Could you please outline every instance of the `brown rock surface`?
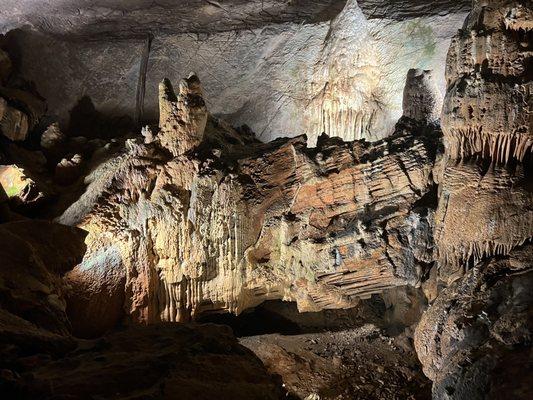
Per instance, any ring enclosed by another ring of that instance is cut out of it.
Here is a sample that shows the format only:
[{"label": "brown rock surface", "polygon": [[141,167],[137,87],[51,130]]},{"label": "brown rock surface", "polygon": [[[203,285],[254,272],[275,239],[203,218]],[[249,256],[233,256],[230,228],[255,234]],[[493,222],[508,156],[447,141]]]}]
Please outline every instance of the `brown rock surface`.
[{"label": "brown rock surface", "polygon": [[[398,135],[371,145],[363,141],[348,143],[322,136],[316,149],[307,149],[305,136],[261,144],[213,119],[204,127],[205,110],[197,77],[191,77],[181,85],[177,103],[173,102],[168,83],[161,87],[162,127],[153,143],[145,144],[140,140],[129,140],[122,155],[101,165],[85,179],[89,185],[85,194],[62,215],[61,222],[82,227],[89,232],[84,263],[94,269],[123,268],[125,279],[125,311],[136,321],[184,321],[205,311],[228,311],[239,313],[268,299],[296,300],[301,311],[348,307],[371,295],[392,287],[418,283],[422,272],[421,261],[430,262],[433,256],[426,239],[431,240],[431,213],[415,205],[431,188],[431,175],[439,133]],[[111,251],[116,262],[110,264],[104,255]],[[175,156],[169,159],[166,148]]]},{"label": "brown rock surface", "polygon": [[22,141],[26,139],[28,134],[29,128],[28,116],[21,111],[9,105],[6,100],[0,97],[0,129],[3,135],[13,141]]},{"label": "brown rock surface", "polygon": [[454,40],[450,49],[447,68],[448,88],[443,111],[442,122],[446,151],[444,158],[434,173],[439,183],[439,204],[435,216],[435,238],[438,256],[437,268],[426,285],[426,291],[435,301],[424,314],[416,330],[415,339],[416,350],[427,376],[433,380],[433,399],[496,399],[509,397],[523,399],[531,398],[530,367],[531,287],[533,220],[531,108],[531,75],[529,71],[531,39],[526,2],[498,0],[489,2],[476,1],[463,29]]},{"label": "brown rock surface", "polygon": [[[532,320],[533,292],[533,247],[529,244],[513,252],[507,257],[480,263],[462,278],[445,289],[423,316],[416,330],[415,343],[418,356],[423,365],[426,375],[434,381],[433,399],[476,399],[512,397],[522,399],[530,398],[533,393],[531,389],[531,369],[530,329]],[[505,386],[506,381],[513,382],[512,388]]]},{"label": "brown rock surface", "polygon": [[508,0],[495,0],[488,2],[475,1],[473,10],[467,20],[465,26],[453,40],[448,56],[447,65],[448,88],[442,116],[443,131],[447,153],[452,159],[463,158],[477,154],[494,161],[505,163],[512,159],[523,160],[533,147],[533,139],[531,115],[532,104],[531,47],[531,6],[528,2]]},{"label": "brown rock surface", "polygon": [[[436,240],[441,264],[459,267],[493,255],[506,254],[533,236],[533,200],[531,186],[531,152],[533,141],[531,130],[531,74],[527,71],[530,56],[531,36],[526,22],[527,15],[521,2],[500,0],[489,3],[477,2],[461,31],[454,40],[450,49],[447,68],[448,88],[443,111],[442,124],[448,161],[443,162],[443,172],[438,178],[441,185],[438,211],[436,217]],[[444,273],[446,279],[454,279],[453,269]],[[504,22],[513,17],[513,24]],[[461,163],[454,162],[458,158],[462,159]]]},{"label": "brown rock surface", "polygon": [[11,204],[16,208],[29,208],[37,206],[43,202],[46,198],[46,190],[43,185],[36,182],[31,174],[30,175],[26,169],[21,168],[16,165],[0,165],[0,186]]},{"label": "brown rock surface", "polygon": [[300,399],[343,400],[378,400],[382,399],[393,400],[425,400],[430,398],[431,385],[429,381],[424,377],[412,348],[404,345],[403,337],[392,338],[382,334],[374,325],[367,324],[360,327],[331,332],[308,333],[288,336],[273,334],[242,338],[239,342],[253,351],[263,362],[269,372],[282,377],[286,389],[293,395]]},{"label": "brown rock surface", "polygon": [[86,234],[79,229],[41,221],[20,221],[0,224],[0,238],[2,244],[0,248],[0,305],[3,309],[40,327],[56,333],[67,334],[71,329],[65,313],[66,304],[62,296],[62,287],[61,276],[74,265],[79,262],[85,250],[84,239]]},{"label": "brown rock surface", "polygon": [[78,342],[77,348],[65,354],[59,360],[48,357],[36,357],[31,369],[31,380],[25,375],[15,375],[11,382],[4,382],[4,392],[18,399],[43,399],[73,398],[81,400],[88,399],[119,399],[146,398],[192,400],[281,399],[285,397],[281,385],[268,375],[263,365],[249,350],[239,345],[229,329],[212,325],[187,326],[174,324],[139,327],[117,332],[97,340]]},{"label": "brown rock surface", "polygon": [[84,239],[85,233],[78,229],[42,221],[27,221],[0,224],[0,356],[0,390],[4,399],[121,399],[144,398],[173,399],[282,399],[284,393],[279,383],[269,376],[260,361],[248,350],[238,344],[229,329],[210,325],[195,326],[173,325],[145,327],[121,331],[94,341],[81,341],[70,336],[70,325],[65,312],[64,286],[60,277],[79,261],[85,250]]}]

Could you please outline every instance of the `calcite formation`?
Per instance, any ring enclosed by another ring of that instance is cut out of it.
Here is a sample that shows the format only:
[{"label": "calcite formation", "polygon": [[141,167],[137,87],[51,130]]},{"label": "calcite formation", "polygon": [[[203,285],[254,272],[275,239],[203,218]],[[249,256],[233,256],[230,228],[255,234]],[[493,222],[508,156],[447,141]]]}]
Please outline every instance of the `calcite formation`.
[{"label": "calcite formation", "polygon": [[531,60],[531,9],[519,1],[494,1],[484,5],[477,3],[463,28],[452,42],[447,61],[447,75],[448,89],[442,117],[444,137],[448,155],[455,159],[463,159],[473,155],[480,155],[485,158],[490,158],[495,162],[506,163],[513,159],[521,161],[530,153],[533,146],[533,135],[531,131],[532,85],[530,68]]},{"label": "calcite formation", "polygon": [[415,340],[416,351],[427,376],[434,381],[433,399],[498,399],[510,395],[517,398],[528,398],[531,394],[530,376],[526,366],[528,362],[533,299],[531,295],[533,287],[532,262],[533,247],[530,243],[504,257],[480,262],[460,279],[448,286],[423,315],[418,325]]},{"label": "calcite formation", "polygon": [[286,397],[281,384],[271,377],[259,360],[247,349],[239,345],[229,328],[211,325],[161,325],[123,330],[96,340],[79,340],[71,335],[71,327],[66,310],[67,304],[62,276],[81,259],[85,251],[84,238],[86,233],[79,229],[43,221],[28,220],[0,224],[0,364],[0,388],[4,399],[50,399],[65,398],[88,399],[97,397],[103,399],[129,399],[140,396],[169,399],[278,399]]},{"label": "calcite formation", "polygon": [[[356,305],[358,300],[392,287],[419,283],[424,263],[433,258],[431,247],[423,238],[431,240],[431,212],[415,204],[431,189],[431,176],[439,133],[398,135],[371,145],[363,141],[346,143],[322,135],[316,149],[308,149],[305,137],[278,140],[264,145],[210,117],[206,126],[207,115],[198,79],[193,76],[180,83],[180,91],[175,101],[167,81],[161,85],[161,123],[157,134],[145,129],[144,140],[130,140],[124,153],[97,168],[87,177],[88,189],[58,220],[88,230],[87,253],[83,261],[74,271],[73,298],[86,298],[110,308],[109,315],[120,315],[123,309],[132,319],[146,322],[187,320],[206,311],[228,311],[239,313],[268,299],[295,300],[302,311]],[[101,289],[91,285],[74,285],[85,276],[100,276]],[[125,305],[107,299],[125,299]],[[115,279],[124,280],[124,285],[117,285]],[[79,318],[89,318],[80,311]]]},{"label": "calcite formation", "polygon": [[435,216],[435,241],[437,246],[436,285],[442,288],[416,328],[415,346],[426,375],[433,379],[433,399],[480,399],[513,396],[525,398],[531,397],[531,386],[520,366],[526,363],[530,345],[532,248],[530,243],[533,236],[533,197],[531,189],[531,76],[529,72],[531,39],[526,2],[498,0],[490,2],[476,1],[463,29],[454,40],[450,49],[447,68],[448,89],[441,118],[446,152],[434,173],[439,185],[439,203]]},{"label": "calcite formation", "polygon": [[[444,71],[445,59],[451,38],[461,26],[472,0],[267,0],[230,0],[218,1],[190,0],[186,2],[135,0],[135,7],[129,0],[73,0],[67,4],[62,0],[4,0],[4,8],[0,12],[0,31],[8,32],[7,41],[20,59],[20,73],[32,82],[64,125],[68,124],[71,109],[78,106],[84,96],[89,96],[97,111],[108,116],[135,116],[143,109],[143,120],[156,122],[158,117],[158,84],[165,75],[175,83],[192,71],[196,71],[204,83],[210,112],[236,126],[247,124],[262,141],[306,134],[312,146],[325,128],[328,135],[341,137],[349,141],[362,138],[376,140],[392,134],[396,122],[402,114],[402,94],[405,76],[410,68],[432,69],[440,90],[444,94]],[[93,118],[87,118],[75,134],[82,135],[81,128],[88,125],[94,133],[100,128]],[[144,104],[137,99],[141,86],[145,86]],[[149,65],[144,71],[139,65]]]},{"label": "calcite formation", "polygon": [[[531,75],[527,73],[530,41],[527,18],[519,1],[497,1],[487,5],[477,2],[464,27],[453,41],[449,52],[447,70],[448,89],[443,110],[442,125],[448,161],[444,166],[441,181],[436,237],[442,265],[459,266],[498,254],[506,254],[533,236],[533,220],[530,164],[533,141],[531,130]],[[513,28],[504,21],[513,15]]]},{"label": "calcite formation", "polygon": [[45,199],[45,192],[25,170],[15,165],[0,165],[0,189],[5,195],[9,199],[16,205],[30,206],[35,205]]},{"label": "calcite formation", "polygon": [[403,116],[427,124],[436,123],[440,117],[442,107],[443,97],[431,70],[410,69],[407,74],[406,83],[403,94]]}]

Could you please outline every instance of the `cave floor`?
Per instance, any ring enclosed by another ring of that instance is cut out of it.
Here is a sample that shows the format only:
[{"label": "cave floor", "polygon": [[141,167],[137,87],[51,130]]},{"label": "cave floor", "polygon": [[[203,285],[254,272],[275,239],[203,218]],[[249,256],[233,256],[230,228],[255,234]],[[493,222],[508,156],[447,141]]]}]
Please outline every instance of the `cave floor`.
[{"label": "cave floor", "polygon": [[424,376],[409,339],[404,334],[394,337],[385,336],[378,328],[370,323],[358,328],[324,332],[292,335],[270,334],[245,337],[240,338],[240,343],[252,350],[263,362],[271,374],[281,376],[286,389],[293,398],[310,400],[341,399],[362,400],[431,399],[431,382]]}]

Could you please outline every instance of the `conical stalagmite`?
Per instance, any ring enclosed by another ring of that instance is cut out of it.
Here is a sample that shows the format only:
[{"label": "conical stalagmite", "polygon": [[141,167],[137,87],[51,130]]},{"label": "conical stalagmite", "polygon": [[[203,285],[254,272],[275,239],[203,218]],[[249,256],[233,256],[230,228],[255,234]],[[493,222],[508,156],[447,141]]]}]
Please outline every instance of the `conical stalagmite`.
[{"label": "conical stalagmite", "polygon": [[159,140],[162,146],[166,148],[175,156],[182,155],[195,148],[202,142],[207,121],[208,114],[204,99],[200,81],[195,74],[191,74],[188,78],[182,80],[179,85],[179,94],[176,96],[169,80],[165,79],[159,86],[160,116],[160,127]]}]

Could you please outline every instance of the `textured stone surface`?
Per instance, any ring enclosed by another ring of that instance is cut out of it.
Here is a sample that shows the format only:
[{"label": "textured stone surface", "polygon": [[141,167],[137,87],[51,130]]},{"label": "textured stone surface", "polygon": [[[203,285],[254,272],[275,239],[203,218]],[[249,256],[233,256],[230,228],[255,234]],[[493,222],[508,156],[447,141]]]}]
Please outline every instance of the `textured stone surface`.
[{"label": "textured stone surface", "polygon": [[[176,399],[284,399],[284,393],[279,383],[269,376],[261,363],[250,351],[239,345],[229,329],[212,325],[194,326],[172,325],[124,330],[93,341],[79,340],[70,335],[70,322],[67,317],[66,306],[64,281],[60,278],[79,262],[85,251],[85,231],[44,221],[29,220],[0,224],[0,389],[4,399],[55,399],[62,398],[91,399],[120,399],[143,398]],[[69,280],[74,279],[72,270]]]},{"label": "textured stone surface", "polygon": [[[533,236],[531,153],[533,143],[530,118],[531,98],[531,76],[527,71],[530,37],[525,16],[513,11],[521,7],[518,1],[495,1],[488,5],[478,2],[451,46],[447,66],[448,90],[445,101],[442,123],[448,161],[444,165],[441,180],[436,239],[442,264],[462,265],[495,255],[509,253],[513,247],[520,245]],[[512,28],[506,28],[505,16],[517,14]],[[458,165],[454,160],[459,158],[463,160]]]},{"label": "textured stone surface", "polygon": [[[80,273],[91,275],[108,268],[125,270],[125,309],[130,318],[140,321],[184,321],[205,311],[230,311],[238,313],[267,299],[295,300],[301,310],[347,307],[366,297],[392,287],[419,283],[424,263],[432,261],[430,210],[415,205],[431,188],[431,175],[439,133],[399,135],[372,145],[365,142],[344,143],[340,140],[321,137],[317,149],[307,149],[305,137],[262,144],[211,118],[207,126],[186,124],[202,102],[183,102],[178,95],[179,112],[163,112],[166,118],[151,144],[143,144],[139,139],[128,141],[126,152],[95,169],[87,178],[88,190],[58,219],[64,223],[80,226],[89,232],[87,252]],[[166,109],[168,93],[162,89],[162,109]],[[198,138],[203,136],[205,141],[196,149]],[[101,289],[95,289],[95,298],[100,297]],[[169,157],[165,149],[178,156]],[[176,143],[184,150],[176,151]]]},{"label": "textured stone surface", "polygon": [[[281,385],[268,375],[263,365],[249,350],[239,345],[229,329],[212,325],[191,326],[177,325],[156,325],[149,327],[140,327],[118,332],[94,341],[80,341],[74,349],[64,352],[59,360],[41,355],[35,356],[29,369],[27,361],[21,358],[18,365],[21,375],[9,369],[13,378],[2,382],[3,393],[18,399],[50,399],[65,398],[88,399],[121,399],[142,398],[206,400],[216,399],[280,399],[285,397]],[[24,372],[31,371],[31,380]]]},{"label": "textured stone surface", "polygon": [[512,159],[523,160],[533,146],[533,134],[531,130],[532,86],[531,65],[531,28],[530,13],[520,11],[528,8],[527,2],[498,0],[486,5],[477,2],[464,27],[453,40],[448,57],[447,66],[448,89],[443,112],[443,130],[448,154],[454,159],[467,157],[474,154],[479,154],[496,162],[507,162]]},{"label": "textured stone surface", "polygon": [[418,356],[423,365],[426,375],[434,381],[433,399],[471,399],[500,398],[507,396],[523,399],[529,398],[532,393],[529,378],[532,370],[527,366],[531,356],[530,342],[533,278],[532,248],[529,244],[511,253],[508,257],[480,263],[461,279],[447,287],[423,316],[416,330],[415,341]]},{"label": "textured stone surface", "polygon": [[[449,40],[461,25],[470,1],[360,1],[342,1],[260,1],[188,2],[184,4],[138,1],[135,7],[120,1],[98,5],[75,1],[68,6],[54,1],[18,3],[15,11],[3,17],[5,29],[23,25],[29,20],[32,27],[8,35],[11,46],[17,50],[22,75],[37,83],[38,90],[48,101],[51,109],[66,127],[72,108],[89,97],[97,111],[109,116],[141,114],[137,107],[139,72],[144,59],[148,33],[152,35],[145,78],[144,119],[157,120],[158,108],[157,86],[163,77],[169,77],[174,83],[193,70],[205,81],[207,108],[234,125],[248,124],[261,140],[266,141],[279,137],[307,134],[312,145],[322,132],[352,140],[364,137],[375,140],[392,133],[396,120],[402,115],[402,92],[407,71],[411,68],[433,69],[440,91],[444,92],[443,69]],[[37,56],[39,65],[32,62]]]},{"label": "textured stone surface", "polygon": [[440,118],[443,98],[436,81],[431,71],[426,70],[410,69],[407,74],[407,78],[403,94],[403,116],[422,123],[428,124],[437,122]]},{"label": "textured stone surface", "polygon": [[81,230],[42,221],[21,221],[1,224],[0,229],[1,246],[0,251],[1,266],[0,271],[0,305],[3,310],[28,321],[38,327],[57,333],[65,334],[70,331],[70,324],[67,319],[65,311],[66,304],[62,296],[62,285],[60,277],[75,264],[80,261],[85,249],[83,242],[85,235]]},{"label": "textured stone surface", "polygon": [[29,175],[25,170],[15,165],[0,165],[0,187],[13,204],[17,206],[33,206],[37,205],[44,200],[45,194],[42,187],[39,186]]},{"label": "textured stone surface", "polygon": [[426,292],[435,300],[422,317],[415,334],[415,345],[426,374],[433,382],[433,399],[493,399],[509,397],[524,399],[531,397],[530,367],[531,353],[531,284],[532,250],[530,242],[533,236],[530,102],[531,74],[527,72],[529,62],[531,41],[528,14],[524,9],[529,2],[497,0],[492,2],[474,1],[472,12],[450,48],[447,67],[448,89],[443,110],[442,125],[446,149],[444,158],[434,173],[439,183],[439,203],[435,216],[435,241],[437,246],[438,262],[426,286]]},{"label": "textured stone surface", "polygon": [[23,141],[27,137],[29,128],[27,115],[21,111],[8,105],[7,101],[0,97],[0,129],[2,134],[9,139],[15,141]]}]

